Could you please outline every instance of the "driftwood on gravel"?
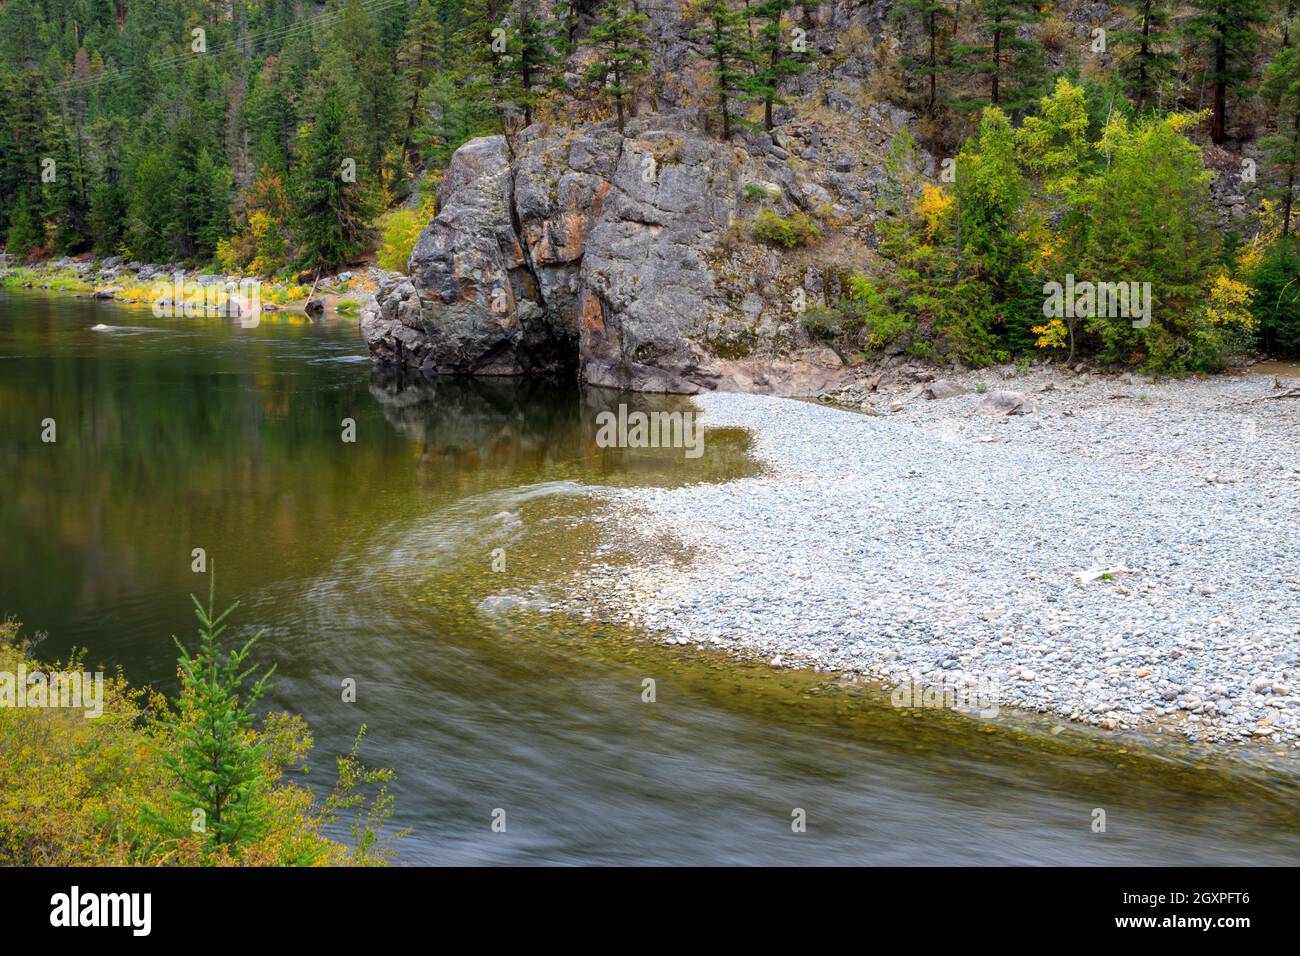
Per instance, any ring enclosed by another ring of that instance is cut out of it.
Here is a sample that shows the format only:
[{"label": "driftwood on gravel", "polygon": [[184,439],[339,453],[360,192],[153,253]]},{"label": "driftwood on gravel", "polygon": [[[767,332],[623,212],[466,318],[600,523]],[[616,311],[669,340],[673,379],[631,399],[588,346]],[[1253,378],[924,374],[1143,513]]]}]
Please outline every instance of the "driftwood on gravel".
[{"label": "driftwood on gravel", "polygon": [[1239,403],[1240,404],[1252,404],[1268,400],[1276,400],[1283,399],[1300,398],[1300,386],[1288,387],[1284,386],[1281,378],[1275,376],[1273,386],[1277,390],[1287,389],[1278,394],[1265,396]]}]

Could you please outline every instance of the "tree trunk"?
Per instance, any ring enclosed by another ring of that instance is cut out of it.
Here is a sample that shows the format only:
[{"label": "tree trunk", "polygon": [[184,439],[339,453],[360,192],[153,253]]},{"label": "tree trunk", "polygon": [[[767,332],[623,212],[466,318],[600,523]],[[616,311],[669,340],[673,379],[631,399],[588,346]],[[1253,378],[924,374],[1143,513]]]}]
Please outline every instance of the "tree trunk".
[{"label": "tree trunk", "polygon": [[937,96],[937,12],[932,9],[929,13],[929,98],[927,106],[927,114],[933,117]]},{"label": "tree trunk", "polygon": [[1000,102],[1000,55],[1001,25],[1000,21],[995,21],[993,33],[993,46],[992,53],[993,65],[991,95],[991,103],[997,106]]},{"label": "tree trunk", "polygon": [[1227,24],[1224,20],[1219,26],[1214,48],[1215,56],[1215,75],[1213,97],[1213,115],[1211,137],[1214,144],[1222,144],[1226,138],[1226,98],[1227,84],[1225,76],[1227,65],[1227,53],[1226,36]]},{"label": "tree trunk", "polygon": [[1296,152],[1297,146],[1300,142],[1300,112],[1296,112],[1293,121],[1293,137],[1292,148],[1287,175],[1287,185],[1284,197],[1284,204],[1281,243],[1284,251],[1287,243],[1293,200],[1293,193],[1296,163]]},{"label": "tree trunk", "polygon": [[1143,109],[1146,96],[1147,78],[1147,66],[1149,55],[1149,39],[1151,0],[1146,0],[1143,9],[1142,38],[1139,51],[1139,68],[1137,108],[1139,112]]}]

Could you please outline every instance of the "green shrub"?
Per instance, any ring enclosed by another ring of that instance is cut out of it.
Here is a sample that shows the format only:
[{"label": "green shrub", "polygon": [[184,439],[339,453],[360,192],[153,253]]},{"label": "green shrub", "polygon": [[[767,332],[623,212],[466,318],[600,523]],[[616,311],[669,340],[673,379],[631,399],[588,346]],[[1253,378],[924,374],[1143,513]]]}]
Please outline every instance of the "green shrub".
[{"label": "green shrub", "polygon": [[1243,277],[1255,291],[1251,304],[1251,310],[1258,324],[1258,345],[1263,351],[1289,357],[1300,356],[1300,282],[1296,281],[1300,273],[1300,258],[1292,248],[1284,248],[1279,242],[1263,254],[1253,266],[1244,273]]},{"label": "green shrub", "polygon": [[[100,717],[88,717],[82,708],[0,706],[0,865],[43,866],[230,865],[285,866],[382,864],[392,857],[392,836],[382,832],[393,805],[386,788],[392,771],[364,767],[353,752],[338,760],[338,781],[328,799],[318,803],[309,790],[284,778],[302,763],[314,743],[302,717],[271,712],[255,727],[250,712],[257,685],[247,685],[246,646],[230,655],[218,643],[222,618],[212,619],[210,607],[199,609],[203,637],[196,655],[181,654],[183,686],[175,713],[160,693],[130,687],[120,672],[104,676]],[[85,672],[84,653],[63,662],[40,663],[15,622],[0,623],[0,672]],[[349,847],[325,836],[324,828],[338,823],[347,812],[354,843]],[[201,830],[194,809],[206,811]]]},{"label": "green shrub", "polygon": [[381,245],[377,257],[380,268],[406,274],[411,253],[423,227],[422,219],[416,210],[403,208],[391,211],[384,218],[381,225]]},{"label": "green shrub", "polygon": [[805,213],[797,210],[787,217],[783,217],[768,207],[759,211],[750,229],[750,233],[753,238],[789,249],[810,245],[821,237],[820,229],[812,218]]}]

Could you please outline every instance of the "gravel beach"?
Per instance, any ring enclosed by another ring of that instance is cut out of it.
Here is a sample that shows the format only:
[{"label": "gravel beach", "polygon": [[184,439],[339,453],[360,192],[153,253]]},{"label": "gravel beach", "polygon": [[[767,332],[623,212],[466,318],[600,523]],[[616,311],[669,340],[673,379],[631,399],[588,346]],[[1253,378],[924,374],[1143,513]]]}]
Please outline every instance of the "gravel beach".
[{"label": "gravel beach", "polygon": [[[607,491],[609,547],[673,539],[687,559],[644,546],[634,567],[610,563],[594,567],[582,597],[607,617],[643,625],[669,642],[704,644],[776,664],[855,673],[890,685],[993,687],[999,706],[1029,709],[1114,730],[1147,726],[1204,741],[1257,740],[1286,748],[1300,746],[1300,398],[1270,399],[1300,383],[1258,374],[1167,382],[1012,368],[955,374],[944,381],[955,397],[928,400],[929,381],[891,383],[894,392],[858,386],[838,397],[877,414],[765,396],[712,393],[694,399],[707,427],[737,426],[750,431],[763,474],[729,483]],[[1013,405],[1023,400],[1011,415],[987,407]]]}]

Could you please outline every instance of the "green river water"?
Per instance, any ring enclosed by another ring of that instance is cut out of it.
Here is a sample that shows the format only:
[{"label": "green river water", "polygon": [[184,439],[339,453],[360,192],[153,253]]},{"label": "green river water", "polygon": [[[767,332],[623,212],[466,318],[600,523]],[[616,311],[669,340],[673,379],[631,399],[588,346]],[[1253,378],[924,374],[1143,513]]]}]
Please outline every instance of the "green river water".
[{"label": "green river water", "polygon": [[[634,632],[528,607],[503,611],[503,596],[558,598],[564,581],[581,573],[601,539],[592,486],[726,480],[755,470],[743,432],[710,431],[704,457],[598,448],[593,414],[620,401],[678,403],[535,382],[445,380],[412,384],[373,373],[353,319],[318,322],[280,312],[250,330],[224,319],[157,319],[148,310],[0,290],[0,611],[47,635],[39,652],[50,659],[75,646],[136,682],[175,689],[175,636],[194,639],[188,596],[206,585],[191,569],[191,550],[203,547],[216,568],[219,596],[242,599],[236,631],[265,630],[258,659],[278,665],[267,705],[304,714],[318,741],[309,783],[327,789],[329,768],[363,721],[370,729],[362,755],[397,771],[395,824],[412,830],[398,845],[401,863],[828,863],[832,864],[1117,863],[1300,863],[1300,813],[1290,760],[1263,749],[1244,755],[1073,729],[1051,734],[1052,722],[1008,713],[996,721],[896,710],[879,691],[653,642]],[[1092,809],[1106,809],[1107,833],[1092,833]],[[793,808],[807,811],[807,832],[791,832]],[[44,418],[56,420],[57,443],[40,441]],[[357,681],[357,702],[342,702],[343,679]],[[642,702],[643,678],[656,680],[656,703]],[[356,442],[341,441],[343,419],[355,421]],[[495,809],[506,810],[506,833],[491,829]],[[506,571],[492,570],[494,549],[505,549]]]}]

